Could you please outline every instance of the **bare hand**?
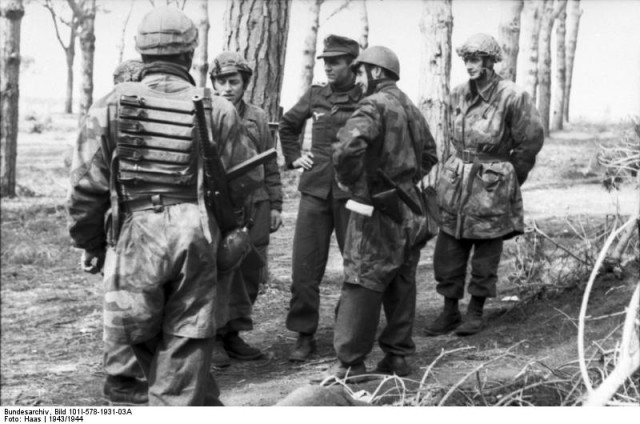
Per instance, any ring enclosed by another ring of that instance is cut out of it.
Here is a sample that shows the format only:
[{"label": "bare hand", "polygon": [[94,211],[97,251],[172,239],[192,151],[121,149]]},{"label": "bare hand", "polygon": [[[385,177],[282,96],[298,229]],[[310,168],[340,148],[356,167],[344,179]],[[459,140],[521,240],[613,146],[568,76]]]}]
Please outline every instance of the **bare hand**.
[{"label": "bare hand", "polygon": [[313,154],[310,152],[306,153],[304,153],[301,157],[295,160],[292,164],[294,168],[300,168],[300,167],[306,170],[310,170],[313,167],[314,163],[312,157],[313,159]]},{"label": "bare hand", "polygon": [[104,264],[105,258],[105,250],[86,251],[86,250],[82,253],[81,260],[81,264],[83,271],[88,273],[95,274],[99,273],[102,269]]},{"label": "bare hand", "polygon": [[274,232],[278,230],[283,223],[282,220],[280,211],[276,210],[271,210],[270,223],[270,232]]}]

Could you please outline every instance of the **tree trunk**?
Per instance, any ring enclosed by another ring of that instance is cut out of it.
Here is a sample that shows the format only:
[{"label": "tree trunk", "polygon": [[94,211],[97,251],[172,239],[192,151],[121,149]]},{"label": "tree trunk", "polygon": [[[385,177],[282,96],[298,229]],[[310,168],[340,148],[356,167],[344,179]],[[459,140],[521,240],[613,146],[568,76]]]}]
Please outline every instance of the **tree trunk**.
[{"label": "tree trunk", "polygon": [[93,91],[94,87],[93,80],[94,64],[95,42],[96,38],[94,29],[95,25],[96,7],[95,0],[83,0],[81,7],[82,14],[79,18],[79,38],[82,55],[82,64],[80,104],[80,113],[81,117],[85,115],[93,103]]},{"label": "tree trunk", "polygon": [[508,79],[515,82],[516,78],[520,36],[521,22],[521,14],[524,4],[524,0],[510,0],[503,6],[503,12],[501,16],[499,27],[499,42],[503,52],[503,60],[496,65],[496,70],[504,79]]},{"label": "tree trunk", "polygon": [[566,74],[566,59],[565,48],[566,26],[566,14],[567,0],[558,0],[558,14],[556,20],[556,77],[553,104],[550,127],[551,130],[561,130],[563,127],[563,116],[565,96]]},{"label": "tree trunk", "polygon": [[361,28],[361,33],[358,41],[360,46],[361,50],[368,48],[369,28],[369,24],[368,11],[367,7],[366,0],[362,0],[359,2],[360,6],[360,11],[359,15]]},{"label": "tree trunk", "polygon": [[210,27],[208,5],[208,0],[199,0],[199,8],[198,35],[199,43],[194,56],[194,62],[192,68],[195,74],[194,76],[197,86],[201,87],[205,87],[207,83],[208,57],[208,35]]},{"label": "tree trunk", "polygon": [[289,25],[291,0],[232,0],[229,4],[225,14],[225,27],[224,44],[225,50],[236,51],[246,58],[254,73],[250,83],[245,93],[245,100],[262,108],[266,111],[270,121],[277,121],[279,114],[280,100]]},{"label": "tree trunk", "polygon": [[19,89],[20,47],[21,23],[24,12],[22,0],[3,0],[0,4],[0,55],[1,59],[0,66],[0,154],[1,169],[0,182],[0,196],[5,197],[11,197],[16,195],[16,168],[17,152]]},{"label": "tree trunk", "polygon": [[301,95],[309,89],[313,81],[314,75],[314,69],[315,65],[320,12],[321,6],[324,0],[305,0],[308,12],[307,18],[309,20],[301,26],[308,29],[304,41],[302,56],[302,69],[299,90],[299,95]]},{"label": "tree trunk", "polygon": [[583,12],[580,8],[580,0],[570,0],[567,7],[568,13],[568,25],[566,49],[566,75],[565,94],[564,109],[563,113],[565,121],[569,122],[569,111],[572,82],[573,68],[578,35],[580,18]]},{"label": "tree trunk", "polygon": [[[421,76],[418,84],[419,96],[418,106],[425,117],[436,142],[439,163],[443,164],[450,155],[450,107],[449,102],[450,88],[449,84],[451,65],[451,37],[453,24],[452,7],[452,0],[423,0],[423,6],[420,27],[422,38],[420,45],[424,46],[421,53]],[[440,170],[436,168],[430,175],[429,183],[434,184]]]},{"label": "tree trunk", "polygon": [[549,126],[551,94],[551,34],[554,22],[554,0],[545,0],[543,10],[540,34],[539,56],[538,65],[538,109],[540,113],[545,136],[549,135]]},{"label": "tree trunk", "polygon": [[66,94],[65,97],[65,107],[64,112],[68,114],[73,113],[73,94],[74,76],[73,69],[75,58],[75,48],[76,30],[72,27],[70,31],[69,40],[69,44],[67,48],[62,47],[65,49],[65,54],[67,69]]},{"label": "tree trunk", "polygon": [[526,51],[528,55],[526,64],[525,81],[524,85],[526,90],[531,94],[534,104],[536,104],[537,97],[538,77],[539,40],[541,21],[541,17],[543,9],[543,2],[539,1],[532,1],[525,4],[524,11],[526,21],[531,32],[527,35],[528,45]]}]

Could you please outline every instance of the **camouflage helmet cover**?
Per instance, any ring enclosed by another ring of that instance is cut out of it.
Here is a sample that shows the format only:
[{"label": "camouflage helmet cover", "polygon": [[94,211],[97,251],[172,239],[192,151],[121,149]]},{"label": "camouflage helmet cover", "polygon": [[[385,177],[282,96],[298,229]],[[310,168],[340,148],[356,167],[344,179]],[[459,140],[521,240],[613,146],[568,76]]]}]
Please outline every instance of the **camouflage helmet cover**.
[{"label": "camouflage helmet cover", "polygon": [[239,54],[235,52],[223,52],[214,58],[209,67],[209,75],[213,78],[223,75],[237,72],[246,74],[250,77],[253,73],[247,61]]},{"label": "camouflage helmet cover", "polygon": [[198,44],[198,32],[192,20],[177,8],[168,6],[155,8],[145,15],[138,27],[137,34],[135,38],[136,49],[140,54],[149,55],[174,55],[194,50]]},{"label": "camouflage helmet cover", "polygon": [[490,35],[482,33],[478,33],[471,36],[460,46],[456,50],[458,55],[463,58],[474,55],[491,57],[496,62],[500,62],[502,59],[502,52],[499,43]]},{"label": "camouflage helmet cover", "polygon": [[117,84],[125,82],[135,82],[139,81],[142,69],[144,65],[143,61],[137,60],[126,60],[117,66],[113,73],[114,84]]},{"label": "camouflage helmet cover", "polygon": [[389,71],[394,75],[396,80],[400,80],[400,64],[397,55],[389,48],[382,46],[372,46],[362,51],[352,65],[352,69],[357,69],[360,64],[368,64],[381,67]]}]

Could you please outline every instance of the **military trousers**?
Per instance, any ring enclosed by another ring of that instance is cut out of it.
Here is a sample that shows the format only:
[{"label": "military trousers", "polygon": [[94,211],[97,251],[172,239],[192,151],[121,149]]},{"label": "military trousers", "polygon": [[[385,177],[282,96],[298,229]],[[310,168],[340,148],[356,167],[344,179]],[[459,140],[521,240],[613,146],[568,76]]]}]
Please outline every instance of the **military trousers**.
[{"label": "military trousers", "polygon": [[238,268],[232,274],[221,279],[220,285],[228,284],[229,286],[218,290],[218,303],[226,301],[227,305],[219,305],[217,309],[223,316],[217,316],[218,334],[224,334],[228,332],[250,331],[253,327],[253,322],[251,317],[253,305],[257,298],[260,286],[266,283],[268,276],[268,249],[271,220],[271,204],[269,200],[254,203],[254,224],[249,233],[251,241],[255,249],[254,253],[258,255],[263,263],[262,267],[256,264],[252,256],[248,256]]},{"label": "military trousers", "polygon": [[219,389],[213,377],[209,371],[211,364],[211,359],[214,342],[214,338],[196,339],[177,336],[166,333],[162,333],[145,342],[131,346],[146,377],[149,385],[149,406],[217,406],[221,404],[219,400]]},{"label": "military trousers", "polygon": [[105,372],[108,376],[130,378],[144,378],[144,375],[140,366],[130,345],[121,343],[117,343],[109,341],[104,341],[104,351],[103,360]]},{"label": "military trousers", "polygon": [[440,230],[437,239],[433,258],[435,278],[437,282],[436,289],[439,294],[449,298],[463,299],[468,262],[471,256],[471,276],[467,291],[473,296],[482,297],[496,297],[497,274],[503,248],[503,238],[481,239],[458,239]]},{"label": "military trousers", "polygon": [[302,192],[300,201],[293,243],[291,301],[286,323],[289,330],[301,333],[314,334],[317,330],[319,319],[320,296],[319,287],[325,272],[331,240],[331,236],[335,229],[336,238],[341,252],[343,252],[345,236],[350,213],[345,206],[347,199],[336,199],[330,194],[326,200]]},{"label": "military trousers", "polygon": [[373,347],[380,318],[380,312],[383,308],[387,323],[378,338],[378,343],[383,352],[402,356],[406,356],[415,352],[415,345],[412,339],[412,333],[416,307],[416,299],[415,268],[410,261],[407,267],[403,267],[382,293],[360,285],[344,282],[337,311],[334,333],[334,348],[338,358],[343,364],[351,365],[362,362],[371,351]]}]

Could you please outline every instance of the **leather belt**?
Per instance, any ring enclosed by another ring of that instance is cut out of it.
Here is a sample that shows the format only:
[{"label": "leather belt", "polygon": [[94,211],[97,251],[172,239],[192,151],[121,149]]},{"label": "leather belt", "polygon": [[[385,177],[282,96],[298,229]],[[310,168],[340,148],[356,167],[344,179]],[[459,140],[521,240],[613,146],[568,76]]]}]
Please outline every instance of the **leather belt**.
[{"label": "leather belt", "polygon": [[125,201],[122,204],[123,210],[128,213],[147,210],[152,210],[155,212],[160,212],[164,210],[164,207],[184,203],[190,203],[197,204],[197,199],[192,199],[161,194],[154,194],[156,195],[145,196],[143,197]]},{"label": "leather belt", "polygon": [[504,161],[508,161],[509,159],[508,155],[500,155],[490,154],[482,152],[478,152],[473,150],[468,150],[466,149],[462,151],[456,151],[456,156],[466,163],[481,162],[489,162]]}]

